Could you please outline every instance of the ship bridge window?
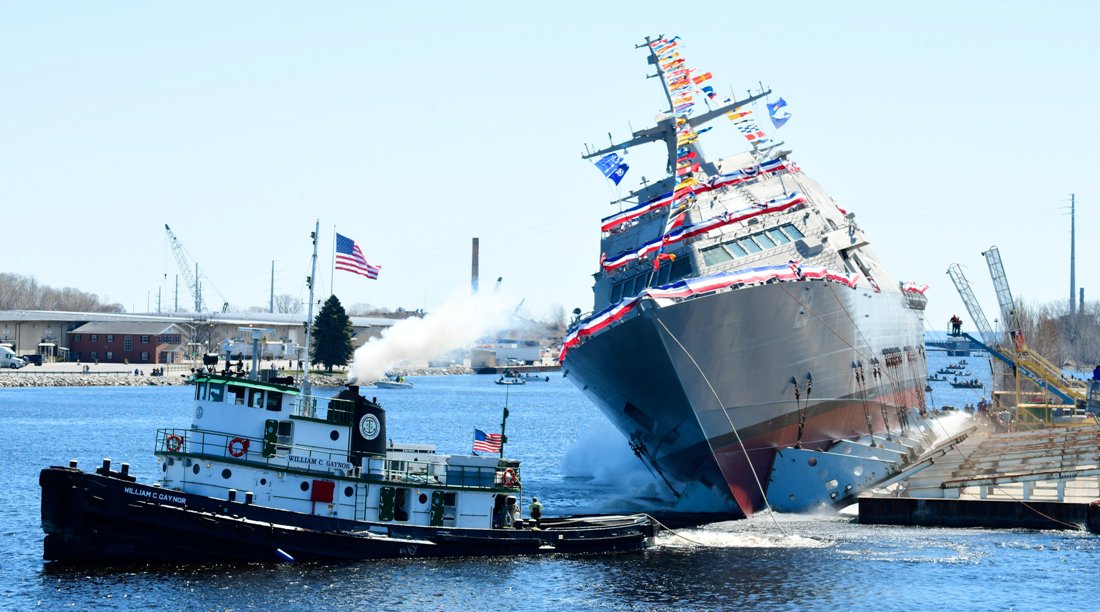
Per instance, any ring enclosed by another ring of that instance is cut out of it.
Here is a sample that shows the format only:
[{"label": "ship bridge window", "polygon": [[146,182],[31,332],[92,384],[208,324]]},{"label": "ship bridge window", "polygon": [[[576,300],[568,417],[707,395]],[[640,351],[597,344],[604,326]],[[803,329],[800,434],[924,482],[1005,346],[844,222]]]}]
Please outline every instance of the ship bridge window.
[{"label": "ship bridge window", "polygon": [[623,287],[624,283],[618,283],[613,286],[610,299],[611,303],[616,303],[622,299]]},{"label": "ship bridge window", "polygon": [[224,398],[225,385],[220,383],[211,383],[209,389],[209,400],[212,402],[222,402]]},{"label": "ship bridge window", "polygon": [[208,392],[208,383],[203,382],[196,385],[195,394],[195,400],[206,400]]},{"label": "ship bridge window", "polygon": [[248,406],[254,408],[263,408],[264,405],[263,400],[263,391],[258,389],[248,389]]},{"label": "ship bridge window", "polygon": [[705,265],[712,266],[731,261],[734,257],[720,244],[701,250]]},{"label": "ship bridge window", "polygon": [[654,286],[662,286],[681,279],[691,274],[691,263],[689,257],[683,256],[678,258],[670,264],[662,266],[658,271]]},{"label": "ship bridge window", "polygon": [[724,245],[735,257],[744,257],[748,255],[748,252],[744,249],[736,242],[731,242]]},{"label": "ship bridge window", "polygon": [[775,243],[780,244],[786,244],[792,240],[788,237],[782,232],[780,228],[771,228],[765,232]]},{"label": "ship bridge window", "polygon": [[766,232],[763,233],[755,234],[754,237],[757,242],[765,249],[775,248],[776,244],[771,238],[769,238]]},{"label": "ship bridge window", "polygon": [[800,239],[804,237],[804,234],[793,225],[789,224],[785,224],[780,228],[793,239]]},{"label": "ship bridge window", "polygon": [[749,253],[758,253],[762,251],[761,247],[749,237],[744,237],[736,242]]},{"label": "ship bridge window", "polygon": [[281,393],[269,392],[267,395],[267,401],[266,410],[280,412],[282,408],[282,400],[283,396]]}]

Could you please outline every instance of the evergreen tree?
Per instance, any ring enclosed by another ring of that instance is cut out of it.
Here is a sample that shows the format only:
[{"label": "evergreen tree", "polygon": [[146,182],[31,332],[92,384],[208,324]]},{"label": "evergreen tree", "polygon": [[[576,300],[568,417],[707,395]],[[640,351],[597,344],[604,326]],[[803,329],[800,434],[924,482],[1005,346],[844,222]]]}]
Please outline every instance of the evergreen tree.
[{"label": "evergreen tree", "polygon": [[346,365],[354,350],[352,339],[352,329],[350,320],[338,298],[334,294],[325,303],[315,319],[313,327],[313,360],[324,365],[327,370],[331,372],[336,365]]}]

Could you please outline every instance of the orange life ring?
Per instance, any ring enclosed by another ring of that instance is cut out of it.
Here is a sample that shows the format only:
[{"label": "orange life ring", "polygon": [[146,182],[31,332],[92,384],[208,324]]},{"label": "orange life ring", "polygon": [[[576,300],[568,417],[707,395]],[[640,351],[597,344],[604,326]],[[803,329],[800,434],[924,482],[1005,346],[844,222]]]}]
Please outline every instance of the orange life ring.
[{"label": "orange life ring", "polygon": [[503,473],[502,478],[502,482],[503,486],[508,487],[513,487],[516,482],[516,476],[515,471],[511,468],[506,468]]},{"label": "orange life ring", "polygon": [[242,457],[247,453],[249,446],[249,440],[237,437],[239,438],[234,438],[228,442],[228,451],[231,456],[236,457]]},{"label": "orange life ring", "polygon": [[178,435],[172,434],[167,436],[166,441],[166,447],[168,451],[173,452],[178,452],[182,448],[183,438]]}]

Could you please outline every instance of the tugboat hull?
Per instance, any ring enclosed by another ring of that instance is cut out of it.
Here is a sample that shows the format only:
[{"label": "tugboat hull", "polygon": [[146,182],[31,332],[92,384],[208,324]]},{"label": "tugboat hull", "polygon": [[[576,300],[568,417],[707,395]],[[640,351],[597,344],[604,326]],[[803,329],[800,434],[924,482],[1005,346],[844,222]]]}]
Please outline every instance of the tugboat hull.
[{"label": "tugboat hull", "polygon": [[412,557],[446,557],[588,552],[601,553],[638,551],[652,546],[658,529],[655,521],[644,515],[609,517],[544,518],[542,530],[516,529],[477,530],[362,522],[298,513],[136,484],[131,477],[101,469],[92,474],[72,468],[49,467],[40,473],[42,525],[45,532],[43,559],[66,563],[90,563],[348,560]]}]

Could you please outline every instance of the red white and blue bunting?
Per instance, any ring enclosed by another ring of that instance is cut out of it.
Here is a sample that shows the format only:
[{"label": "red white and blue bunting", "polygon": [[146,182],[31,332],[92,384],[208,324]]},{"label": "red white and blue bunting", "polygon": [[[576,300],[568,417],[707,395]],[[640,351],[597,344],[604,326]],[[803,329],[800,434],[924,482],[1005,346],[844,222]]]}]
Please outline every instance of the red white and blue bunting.
[{"label": "red white and blue bunting", "polygon": [[846,274],[829,270],[822,266],[801,266],[795,260],[787,264],[753,268],[730,272],[724,272],[709,276],[682,280],[664,286],[646,289],[636,296],[621,301],[588,318],[565,337],[558,362],[563,362],[568,351],[589,336],[595,335],[625,317],[644,299],[652,299],[661,308],[683,299],[729,288],[735,289],[773,282],[793,282],[809,280],[821,280],[842,284],[853,289],[861,278],[860,274]]},{"label": "red white and blue bunting", "polygon": [[[781,159],[774,159],[755,166],[712,177],[705,183],[699,183],[694,186],[678,191],[669,192],[643,203],[605,218],[601,221],[601,230],[605,232],[611,231],[622,224],[669,205],[675,201],[679,204],[690,195],[695,195],[722,188],[748,182],[771,173],[775,173],[785,170],[797,170],[794,164]],[[694,158],[694,151],[690,154]]]},{"label": "red white and blue bunting", "polygon": [[630,262],[647,256],[660,250],[666,246],[736,223],[766,214],[780,212],[806,202],[806,198],[797,192],[793,192],[787,195],[770,200],[765,203],[736,211],[729,211],[698,223],[681,227],[664,235],[659,239],[645,244],[638,248],[620,253],[602,260],[601,265],[606,272],[622,267]]}]

